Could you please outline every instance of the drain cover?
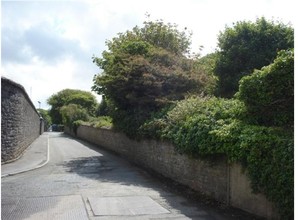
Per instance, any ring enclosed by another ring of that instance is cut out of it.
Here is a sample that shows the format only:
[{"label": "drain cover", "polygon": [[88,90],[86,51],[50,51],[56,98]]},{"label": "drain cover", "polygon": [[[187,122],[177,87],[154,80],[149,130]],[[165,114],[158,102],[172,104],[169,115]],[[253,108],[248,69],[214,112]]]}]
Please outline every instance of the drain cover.
[{"label": "drain cover", "polygon": [[88,197],[93,213],[97,216],[120,215],[139,215],[152,214],[150,215],[157,214],[165,214],[170,212],[161,206],[149,197],[147,196],[129,196],[125,197]]},{"label": "drain cover", "polygon": [[74,219],[83,220],[88,220],[88,217],[81,196],[77,195],[73,195],[69,196],[42,197],[30,198],[24,198],[16,199],[2,198],[2,203],[1,218],[7,220],[22,220],[27,219],[34,220],[38,220],[42,219],[47,220],[57,219],[62,220],[76,220]]}]

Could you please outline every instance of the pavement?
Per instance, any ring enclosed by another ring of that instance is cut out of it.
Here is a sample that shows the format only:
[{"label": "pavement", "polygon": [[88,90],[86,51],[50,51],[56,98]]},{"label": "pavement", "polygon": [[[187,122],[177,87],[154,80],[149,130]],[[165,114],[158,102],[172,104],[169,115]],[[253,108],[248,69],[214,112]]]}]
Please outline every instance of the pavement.
[{"label": "pavement", "polygon": [[41,135],[28,147],[20,158],[13,162],[1,165],[1,178],[33,170],[42,167],[48,163],[49,161],[49,132],[45,132]]}]

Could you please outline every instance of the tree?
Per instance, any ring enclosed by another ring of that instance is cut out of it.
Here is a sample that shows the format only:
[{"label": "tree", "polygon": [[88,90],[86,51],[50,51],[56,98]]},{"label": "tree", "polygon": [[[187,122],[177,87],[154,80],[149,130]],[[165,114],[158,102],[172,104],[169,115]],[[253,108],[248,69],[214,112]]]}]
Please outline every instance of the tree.
[{"label": "tree", "polygon": [[43,119],[44,120],[45,128],[47,128],[52,124],[52,120],[49,114],[49,111],[47,110],[41,109],[37,109],[37,110]]},{"label": "tree", "polygon": [[80,120],[88,120],[88,114],[86,109],[79,105],[75,104],[71,104],[61,107],[60,112],[62,116],[62,120],[63,124],[69,126],[67,127],[72,127],[74,122]]},{"label": "tree", "polygon": [[62,124],[62,115],[60,111],[63,106],[66,106],[70,104],[75,104],[85,109],[89,115],[94,115],[96,110],[97,102],[95,96],[90,92],[78,90],[70,89],[64,89],[57,93],[52,95],[47,101],[50,106],[51,104],[51,108],[49,113],[52,118],[53,123],[58,124]]},{"label": "tree", "polygon": [[261,70],[255,70],[252,75],[243,77],[240,81],[239,91],[236,96],[245,103],[248,111],[252,118],[256,119],[259,124],[273,126],[293,126],[294,122],[294,49],[286,51],[280,51],[277,57],[272,64],[262,68]]},{"label": "tree", "polygon": [[102,99],[96,111],[96,116],[108,116],[110,111],[109,106],[110,106],[107,99],[106,100],[105,96],[102,96]]},{"label": "tree", "polygon": [[216,88],[218,80],[217,76],[214,75],[215,62],[216,62],[217,57],[217,53],[210,53],[212,54],[208,54],[195,60],[194,65],[197,71],[200,72],[205,73],[205,75],[201,75],[206,77],[204,90],[206,94],[210,95],[214,95],[216,91]]},{"label": "tree", "polygon": [[93,90],[104,96],[108,101],[109,105],[109,109],[113,109],[111,114],[114,125],[124,131],[134,133],[137,128],[155,112],[159,110],[175,100],[179,100],[184,98],[186,94],[194,92],[198,93],[204,90],[204,78],[200,72],[197,72],[193,65],[194,61],[184,56],[189,52],[190,40],[185,32],[179,32],[175,25],[165,24],[161,21],[155,22],[145,22],[144,27],[140,28],[137,26],[131,31],[121,33],[110,41],[107,42],[108,50],[102,53],[102,58],[93,57],[93,62],[103,70],[103,73],[95,76]]},{"label": "tree", "polygon": [[218,58],[215,65],[215,73],[218,77],[218,95],[224,97],[232,97],[237,92],[239,80],[244,76],[252,73],[254,69],[259,69],[272,63],[277,54],[280,50],[292,48],[294,47],[294,30],[289,26],[271,21],[266,21],[265,18],[259,18],[255,23],[243,21],[244,22],[238,22],[232,27],[227,27],[224,31],[219,34],[218,41],[218,45],[219,49],[218,54]]}]

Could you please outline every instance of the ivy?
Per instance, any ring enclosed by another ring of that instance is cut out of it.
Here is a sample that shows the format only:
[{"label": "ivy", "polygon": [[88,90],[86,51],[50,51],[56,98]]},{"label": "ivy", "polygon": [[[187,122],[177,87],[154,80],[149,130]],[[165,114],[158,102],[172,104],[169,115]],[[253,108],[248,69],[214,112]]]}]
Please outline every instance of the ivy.
[{"label": "ivy", "polygon": [[294,149],[293,132],[280,127],[268,127],[253,124],[249,114],[244,103],[236,99],[229,99],[198,97],[191,97],[187,99],[179,102],[171,109],[166,113],[160,115],[143,126],[143,130],[151,131],[155,130],[155,136],[173,142],[179,152],[187,154],[193,157],[206,158],[214,157],[219,154],[225,154],[230,162],[241,162],[246,169],[251,182],[251,186],[254,191],[262,193],[278,207],[281,216],[285,219],[289,219],[293,218],[294,202],[293,198],[294,182],[293,178],[294,174]]},{"label": "ivy", "polygon": [[282,129],[257,126],[249,126],[244,128],[239,138],[240,140],[241,147],[246,150],[246,165],[251,182],[252,188],[257,192],[263,192],[269,200],[273,201],[277,206],[283,219],[293,219],[294,201],[294,147],[293,134],[290,132],[286,132]]}]

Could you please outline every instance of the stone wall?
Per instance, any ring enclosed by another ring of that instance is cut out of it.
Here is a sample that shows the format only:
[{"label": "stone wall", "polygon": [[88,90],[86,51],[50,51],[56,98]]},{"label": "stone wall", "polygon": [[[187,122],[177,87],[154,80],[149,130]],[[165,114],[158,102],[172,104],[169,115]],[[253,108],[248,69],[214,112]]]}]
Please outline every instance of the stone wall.
[{"label": "stone wall", "polygon": [[26,92],[24,88],[20,85],[6,78],[1,77],[1,163],[7,163],[12,161],[16,159],[21,156],[24,151],[43,131],[43,127],[40,121],[40,117],[32,102]]},{"label": "stone wall", "polygon": [[[144,167],[150,169],[204,194],[212,197],[216,200],[257,215],[271,219],[277,218],[277,214],[273,211],[273,205],[262,195],[252,193],[247,177],[239,164],[228,164],[227,160],[223,157],[217,157],[212,161],[202,160],[191,158],[186,155],[177,153],[174,149],[173,145],[169,143],[152,140],[145,140],[137,141],[129,139],[127,136],[121,133],[106,129],[98,129],[82,125],[77,130],[76,137],[98,145],[115,152]],[[66,129],[65,131],[75,136],[70,130]]]}]

